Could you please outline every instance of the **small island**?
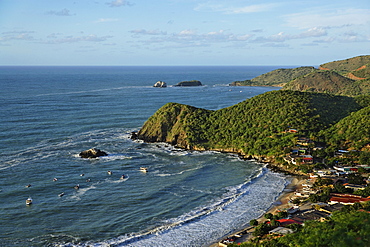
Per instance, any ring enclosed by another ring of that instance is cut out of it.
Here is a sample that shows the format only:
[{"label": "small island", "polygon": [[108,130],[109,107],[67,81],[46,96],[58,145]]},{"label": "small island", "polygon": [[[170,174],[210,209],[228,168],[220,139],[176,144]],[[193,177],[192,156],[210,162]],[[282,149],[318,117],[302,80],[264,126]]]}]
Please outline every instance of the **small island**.
[{"label": "small island", "polygon": [[173,85],[177,87],[188,86],[202,86],[202,83],[200,81],[196,80],[193,80],[189,81],[184,81],[177,83],[179,84]]}]

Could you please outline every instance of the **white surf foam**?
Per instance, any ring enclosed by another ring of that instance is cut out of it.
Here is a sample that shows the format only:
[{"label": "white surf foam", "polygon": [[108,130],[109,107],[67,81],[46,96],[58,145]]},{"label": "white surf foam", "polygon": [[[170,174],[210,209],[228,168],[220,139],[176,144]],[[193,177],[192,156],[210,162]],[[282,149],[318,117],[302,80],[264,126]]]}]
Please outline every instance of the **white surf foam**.
[{"label": "white surf foam", "polygon": [[238,229],[247,226],[250,220],[258,217],[266,211],[272,204],[283,190],[286,185],[286,181],[282,175],[269,171],[264,167],[259,175],[243,184],[229,189],[229,192],[222,198],[213,204],[193,211],[176,218],[163,222],[161,226],[144,233],[121,236],[117,238],[97,243],[83,243],[71,246],[108,246],[112,245],[119,246],[197,246],[206,246]]}]

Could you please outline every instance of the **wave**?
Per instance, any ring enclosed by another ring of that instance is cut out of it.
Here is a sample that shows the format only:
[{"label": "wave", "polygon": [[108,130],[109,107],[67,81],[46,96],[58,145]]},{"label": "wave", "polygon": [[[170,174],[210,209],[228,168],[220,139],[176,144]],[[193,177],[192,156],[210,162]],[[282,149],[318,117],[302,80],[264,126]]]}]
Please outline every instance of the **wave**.
[{"label": "wave", "polygon": [[[56,93],[40,94],[34,96],[39,97],[58,95],[68,95],[79,94],[92,93],[108,91],[113,91],[122,90],[130,88],[153,88],[150,86],[124,86],[122,87],[106,88],[100,89],[86,90],[76,91],[72,91]],[[96,95],[93,95],[93,97],[96,97]]]},{"label": "wave", "polygon": [[174,176],[184,174],[184,173],[200,169],[202,167],[196,167],[194,168],[188,169],[175,173],[164,173],[157,174],[155,175],[163,177],[168,176]]},{"label": "wave", "polygon": [[64,246],[108,246],[112,245],[119,246],[203,246],[245,226],[250,220],[259,216],[268,208],[283,190],[286,184],[285,179],[282,175],[270,171],[266,168],[262,167],[259,172],[247,179],[245,183],[232,187],[228,188],[228,192],[214,202],[177,217],[163,221],[161,225],[143,232],[124,235],[117,238],[96,243],[92,242],[68,245]]},{"label": "wave", "polygon": [[[100,145],[108,146],[107,149],[111,148],[109,143],[118,143],[116,146],[120,146],[119,144],[132,142],[129,138],[131,132],[137,129],[118,128],[111,128],[113,129],[96,130],[82,133],[62,138],[55,139],[51,138],[45,139],[33,144],[35,145],[20,150],[4,153],[0,158],[0,170],[8,169],[20,165],[25,165],[36,161],[39,162],[54,157],[70,155],[75,158],[79,158],[79,152],[95,146],[99,143],[104,143]],[[101,157],[99,158],[104,161],[127,159],[131,159],[131,156],[121,153],[117,153],[108,149],[109,156]]]},{"label": "wave", "polygon": [[74,194],[69,197],[70,199],[75,200],[81,200],[81,197],[88,191],[94,189],[96,189],[96,186],[94,185],[89,186],[84,188],[79,188]]}]

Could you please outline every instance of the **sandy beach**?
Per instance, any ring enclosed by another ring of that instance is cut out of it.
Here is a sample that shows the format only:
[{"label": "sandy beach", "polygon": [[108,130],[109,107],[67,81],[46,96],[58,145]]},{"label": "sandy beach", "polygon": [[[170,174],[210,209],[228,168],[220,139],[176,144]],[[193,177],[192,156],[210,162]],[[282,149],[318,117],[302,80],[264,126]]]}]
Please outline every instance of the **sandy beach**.
[{"label": "sandy beach", "polygon": [[[289,178],[290,182],[284,190],[277,199],[268,210],[256,220],[260,223],[266,221],[265,217],[263,216],[267,213],[277,214],[276,213],[282,210],[285,210],[290,207],[289,202],[289,201],[293,196],[295,191],[301,189],[303,184],[306,180],[305,178],[293,177]],[[237,231],[230,235],[229,236],[240,235],[241,237],[236,240],[235,243],[239,243],[248,241],[252,236],[254,229],[254,228],[250,226],[246,228],[238,231]],[[214,247],[221,246],[220,244],[219,246],[219,241],[228,237],[227,235],[223,238],[218,240],[218,242],[211,245],[210,246],[210,247]]]}]

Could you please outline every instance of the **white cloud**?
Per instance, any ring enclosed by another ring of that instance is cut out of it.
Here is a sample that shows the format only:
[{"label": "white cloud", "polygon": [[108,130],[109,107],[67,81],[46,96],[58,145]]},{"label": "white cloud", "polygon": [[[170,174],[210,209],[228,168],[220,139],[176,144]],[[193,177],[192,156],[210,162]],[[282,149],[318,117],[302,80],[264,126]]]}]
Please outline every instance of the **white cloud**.
[{"label": "white cloud", "polygon": [[303,32],[296,36],[293,36],[293,38],[302,38],[319,37],[325,36],[327,35],[327,31],[323,28],[321,27],[314,27],[307,30],[308,31]]},{"label": "white cloud", "polygon": [[370,21],[370,9],[351,9],[333,9],[335,10],[327,9],[318,9],[313,12],[311,11],[293,14],[285,15],[284,18],[288,26],[304,29],[307,28],[311,28],[316,26],[333,27],[339,27],[353,25],[367,25]]},{"label": "white cloud", "polygon": [[221,12],[227,14],[239,14],[252,13],[269,11],[271,10],[279,4],[271,3],[267,3],[269,4],[258,4],[245,6],[237,7],[231,7],[219,4],[218,5],[212,4],[200,4],[195,8],[194,9],[195,11],[214,12]]},{"label": "white cloud", "polygon": [[157,30],[159,29],[153,30],[137,29],[136,30],[132,30],[129,32],[134,34],[151,35],[166,35],[167,33],[168,32]]},{"label": "white cloud", "polygon": [[342,42],[369,42],[370,40],[370,33],[366,35],[362,35],[351,30],[352,31],[345,32],[345,33],[339,37],[339,41]]},{"label": "white cloud", "polygon": [[0,37],[0,42],[14,40],[34,40],[34,37],[31,35],[29,35],[35,32],[31,31],[12,31],[10,32],[3,32]]},{"label": "white cloud", "polygon": [[94,22],[97,23],[112,22],[116,22],[120,20],[119,19],[107,18],[101,18],[96,21]]},{"label": "white cloud", "polygon": [[114,0],[116,1],[107,2],[106,4],[110,6],[111,7],[117,7],[126,6],[126,5],[129,6],[133,5],[129,2],[125,0]]},{"label": "white cloud", "polygon": [[324,28],[318,27],[313,27],[315,28],[311,28],[306,31],[294,35],[290,34],[285,34],[284,32],[280,32],[276,34],[270,36],[264,37],[261,36],[254,39],[253,42],[257,43],[276,42],[284,42],[289,40],[298,39],[304,39],[309,38],[326,36],[327,34],[326,30]]},{"label": "white cloud", "polygon": [[231,14],[239,14],[250,13],[263,12],[268,11],[272,9],[277,5],[275,4],[256,4],[258,5],[253,5],[236,8],[231,8],[225,9],[226,13]]},{"label": "white cloud", "polygon": [[193,30],[188,30],[190,29],[186,30],[180,31],[178,35],[181,36],[191,36],[196,35],[196,32]]},{"label": "white cloud", "polygon": [[113,37],[114,36],[100,36],[100,37],[96,35],[87,35],[85,36],[80,36],[76,37],[72,36],[66,36],[62,38],[54,38],[55,36],[49,36],[47,37],[51,38],[53,39],[41,43],[48,44],[57,44],[68,43],[87,42],[101,42]]},{"label": "white cloud", "polygon": [[68,9],[65,8],[59,11],[49,11],[45,13],[49,15],[64,16],[72,16],[72,15]]}]

